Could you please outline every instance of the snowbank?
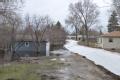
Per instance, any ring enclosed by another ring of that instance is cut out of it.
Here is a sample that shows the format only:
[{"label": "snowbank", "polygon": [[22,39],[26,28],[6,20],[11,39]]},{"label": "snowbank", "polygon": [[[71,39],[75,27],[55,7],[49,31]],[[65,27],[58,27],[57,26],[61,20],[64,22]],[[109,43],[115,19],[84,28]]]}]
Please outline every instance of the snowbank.
[{"label": "snowbank", "polygon": [[65,46],[64,47],[68,49],[70,51],[75,53],[79,53],[80,55],[85,56],[90,60],[95,62],[97,64],[102,66],[108,70],[114,73],[115,74],[120,76],[120,53],[117,53],[104,50],[100,49],[92,48],[78,45],[77,42],[78,41],[71,40],[67,40],[67,42]]}]

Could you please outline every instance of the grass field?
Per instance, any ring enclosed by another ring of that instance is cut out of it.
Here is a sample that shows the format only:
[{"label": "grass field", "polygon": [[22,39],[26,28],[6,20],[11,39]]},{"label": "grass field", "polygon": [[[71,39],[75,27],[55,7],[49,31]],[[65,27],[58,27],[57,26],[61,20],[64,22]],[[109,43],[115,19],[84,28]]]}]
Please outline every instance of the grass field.
[{"label": "grass field", "polygon": [[12,63],[11,65],[4,67],[0,67],[0,80],[43,80],[41,76],[42,74],[43,73],[39,74],[38,75],[37,71],[46,70],[51,70],[59,68],[59,67],[65,65],[63,63],[56,61],[45,60],[43,61],[39,64],[24,64]]}]

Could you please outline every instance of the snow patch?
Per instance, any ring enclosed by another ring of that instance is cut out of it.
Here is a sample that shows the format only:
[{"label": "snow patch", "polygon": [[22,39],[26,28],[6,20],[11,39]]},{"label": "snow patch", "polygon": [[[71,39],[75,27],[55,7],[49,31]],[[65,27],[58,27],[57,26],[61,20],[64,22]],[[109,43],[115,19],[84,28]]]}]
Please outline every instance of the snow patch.
[{"label": "snow patch", "polygon": [[71,40],[67,40],[67,42],[65,46],[64,47],[70,51],[76,53],[81,54],[79,55],[85,56],[90,60],[95,62],[97,65],[101,65],[102,66],[108,70],[114,73],[115,74],[120,76],[120,53],[112,52],[101,49],[92,48],[83,46],[77,44],[77,41]]},{"label": "snow patch", "polygon": [[56,61],[58,59],[55,58],[53,59],[50,60],[52,61]]}]

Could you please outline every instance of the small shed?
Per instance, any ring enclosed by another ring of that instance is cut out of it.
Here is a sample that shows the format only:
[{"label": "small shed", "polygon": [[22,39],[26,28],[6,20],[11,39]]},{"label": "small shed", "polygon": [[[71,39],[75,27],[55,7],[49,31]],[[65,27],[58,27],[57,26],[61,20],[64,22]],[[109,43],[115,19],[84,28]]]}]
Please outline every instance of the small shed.
[{"label": "small shed", "polygon": [[32,35],[24,35],[24,37],[21,36],[23,35],[18,35],[17,34],[16,39],[14,46],[14,52],[13,56],[18,57],[29,57],[44,56],[49,56],[50,49],[50,45],[49,41],[41,40],[43,41],[37,41],[37,43],[33,37],[30,36]]}]

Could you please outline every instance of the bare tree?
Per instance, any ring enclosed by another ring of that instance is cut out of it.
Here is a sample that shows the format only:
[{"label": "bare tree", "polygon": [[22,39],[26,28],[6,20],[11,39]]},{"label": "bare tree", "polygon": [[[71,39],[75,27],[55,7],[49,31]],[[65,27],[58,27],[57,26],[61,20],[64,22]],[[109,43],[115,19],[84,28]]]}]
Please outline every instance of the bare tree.
[{"label": "bare tree", "polygon": [[95,25],[96,21],[97,23],[97,18],[99,14],[99,12],[97,8],[97,5],[92,2],[92,0],[86,0],[82,1],[84,0],[78,0],[80,1],[74,4],[71,4],[69,8],[71,9],[69,9],[70,11],[70,16],[74,18],[73,21],[74,19],[77,23],[82,24],[83,27],[84,25],[86,36],[87,45],[89,46],[89,38],[88,40],[89,36],[88,32],[91,26]]},{"label": "bare tree", "polygon": [[11,31],[10,32],[10,36],[9,34],[10,38],[10,42],[9,47],[11,52],[12,60],[14,56],[15,46],[16,39],[17,31],[21,26],[21,19],[18,17],[14,17],[9,20]]},{"label": "bare tree", "polygon": [[[8,16],[10,16],[17,13],[18,11],[22,7],[23,4],[23,0],[4,0],[0,2],[0,16],[4,16],[4,18],[8,18]],[[9,18],[10,18],[10,17]]]},{"label": "bare tree", "polygon": [[0,27],[4,29],[5,27],[6,31],[6,32],[7,33],[3,32],[4,35],[5,33],[4,38],[8,40],[4,40],[7,41],[6,44],[3,45],[7,46],[4,48],[7,49],[9,51],[10,55],[8,56],[12,57],[14,54],[14,46],[13,46],[15,42],[15,38],[16,32],[21,23],[21,19],[18,15],[18,10],[21,8],[22,0],[2,0],[0,3]]},{"label": "bare tree", "polygon": [[54,25],[52,25],[52,27],[48,29],[47,34],[48,39],[49,38],[51,46],[51,50],[60,49],[58,48],[63,48],[63,46],[65,43],[67,34],[66,31],[60,22],[59,21]]},{"label": "bare tree", "polygon": [[0,2],[0,14],[5,14],[5,13],[13,11],[14,12],[22,7],[21,5],[23,5],[23,0],[3,0],[1,1]]},{"label": "bare tree", "polygon": [[[34,16],[32,20],[34,21],[32,21],[33,23],[33,29],[35,33],[36,37],[38,41],[41,41],[43,38],[44,32],[45,34],[46,28],[48,28],[52,23],[52,22],[49,16]],[[39,35],[40,39],[38,38],[37,38]]]},{"label": "bare tree", "polygon": [[[32,40],[34,43],[36,47],[37,56],[39,54],[38,51],[39,53],[40,42],[43,41],[44,35],[47,29],[52,23],[52,22],[49,16],[39,16],[35,15],[31,17],[28,15],[27,14],[25,20],[26,24],[25,22],[27,28],[32,29],[30,32],[30,33],[27,34],[31,35],[32,39]],[[26,32],[22,35],[24,36]]]},{"label": "bare tree", "polygon": [[39,51],[40,43],[39,42],[43,40],[43,37],[45,33],[47,28],[51,25],[51,19],[47,16],[34,16],[32,19],[33,24],[32,22],[33,25],[33,29],[35,37],[35,41],[36,45],[37,55],[39,54],[38,51]]},{"label": "bare tree", "polygon": [[[78,16],[73,14],[73,16],[69,16],[68,19],[66,19],[65,23],[69,26],[75,29],[76,39],[77,41],[78,39],[78,31],[81,25],[77,18],[77,17]],[[71,11],[71,13],[72,13],[72,12]]]}]

